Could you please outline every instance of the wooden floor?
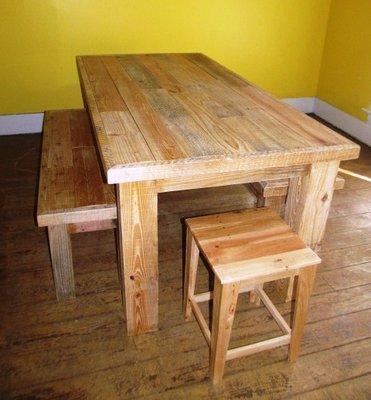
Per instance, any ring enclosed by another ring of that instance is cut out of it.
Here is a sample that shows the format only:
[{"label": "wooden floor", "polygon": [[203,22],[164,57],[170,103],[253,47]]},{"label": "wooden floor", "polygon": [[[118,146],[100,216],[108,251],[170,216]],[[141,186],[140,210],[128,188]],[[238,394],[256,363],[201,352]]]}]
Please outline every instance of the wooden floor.
[{"label": "wooden floor", "polygon": [[[265,398],[324,399],[371,399],[370,359],[371,307],[371,183],[345,175],[347,188],[336,193],[321,254],[323,261],[318,274],[300,359],[294,366],[286,362],[287,348],[281,348],[228,362],[223,387],[215,390],[208,379],[208,348],[195,321],[183,322],[181,314],[182,260],[182,217],[247,207],[253,205],[253,199],[244,186],[237,186],[207,190],[169,193],[160,197],[160,331],[129,339],[125,333],[117,274],[113,231],[80,234],[72,237],[77,289],[77,300],[58,304],[55,298],[45,230],[35,228],[33,216],[40,147],[40,135],[0,136],[0,261],[0,399],[233,399]],[[240,345],[275,336],[279,331],[264,308],[248,304],[246,293],[240,296],[233,335],[233,345]],[[371,177],[371,150],[364,147],[359,161],[344,162],[341,167]],[[290,304],[283,303],[283,293],[273,293],[272,297],[287,320],[290,316]],[[207,288],[208,276],[203,272],[198,287]]]}]

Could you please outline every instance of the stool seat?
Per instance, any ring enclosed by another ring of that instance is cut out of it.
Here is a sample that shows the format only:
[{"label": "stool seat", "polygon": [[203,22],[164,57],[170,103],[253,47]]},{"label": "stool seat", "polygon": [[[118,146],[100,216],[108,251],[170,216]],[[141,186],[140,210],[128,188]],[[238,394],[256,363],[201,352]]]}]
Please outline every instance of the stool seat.
[{"label": "stool seat", "polygon": [[[214,385],[221,382],[226,361],[276,347],[289,344],[289,361],[295,361],[299,355],[300,342],[304,329],[310,296],[315,277],[316,267],[322,260],[309,248],[299,238],[274,210],[265,207],[254,209],[186,219],[187,231],[187,241],[184,289],[184,315],[187,320],[193,313],[210,348],[210,371]],[[239,293],[248,292],[261,300],[284,334],[270,339],[240,347],[229,349],[229,342]],[[293,277],[297,278],[295,307],[291,328],[263,290],[263,283]],[[203,254],[214,275],[214,292],[195,293],[197,270],[200,251]],[[198,304],[213,299],[212,326],[210,330]]]},{"label": "stool seat", "polygon": [[219,277],[221,283],[229,283],[248,279],[254,283],[260,280],[267,281],[268,276],[275,276],[281,272],[287,277],[290,270],[294,276],[298,268],[320,263],[320,259],[311,249],[307,248],[301,240],[273,209],[261,208],[218,214],[187,219],[186,223],[198,246],[210,265],[215,275]]}]

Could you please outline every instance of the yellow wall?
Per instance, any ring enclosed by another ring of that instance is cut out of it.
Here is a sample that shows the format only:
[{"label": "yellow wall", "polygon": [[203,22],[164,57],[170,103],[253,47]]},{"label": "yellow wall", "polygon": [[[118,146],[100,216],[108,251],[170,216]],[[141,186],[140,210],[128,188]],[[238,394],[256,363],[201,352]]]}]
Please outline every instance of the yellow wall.
[{"label": "yellow wall", "polygon": [[8,0],[0,0],[0,113],[20,113],[82,106],[74,56],[81,54],[148,52],[203,52],[280,97],[316,96],[319,72],[327,22],[330,0]]},{"label": "yellow wall", "polygon": [[318,97],[338,108],[362,120],[367,120],[366,115],[361,109],[371,104],[371,0],[332,0],[328,25],[328,29],[324,51],[319,84]]}]

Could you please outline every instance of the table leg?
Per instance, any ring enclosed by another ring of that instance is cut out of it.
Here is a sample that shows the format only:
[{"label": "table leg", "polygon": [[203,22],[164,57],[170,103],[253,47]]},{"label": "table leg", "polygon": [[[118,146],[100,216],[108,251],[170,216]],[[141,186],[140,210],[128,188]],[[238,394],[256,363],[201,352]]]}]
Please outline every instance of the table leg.
[{"label": "table leg", "polygon": [[[330,162],[319,162],[311,165],[309,173],[302,177],[291,178],[290,180],[285,212],[285,219],[293,229],[298,234],[305,244],[317,251],[323,237],[329,212],[334,189],[334,183],[337,175],[339,164],[338,160]],[[286,300],[291,302],[293,295],[294,283],[291,277]]]},{"label": "table leg", "polygon": [[339,161],[332,161],[330,162],[321,162],[312,164],[309,173],[305,176],[290,179],[285,215],[286,220],[290,225],[299,235],[306,245],[316,249],[320,243],[323,237],[333,194],[334,188],[334,184],[338,169]]},{"label": "table leg", "polygon": [[145,332],[157,330],[158,326],[158,225],[157,192],[153,182],[136,182],[134,183],[125,183],[117,185],[118,223],[119,231],[119,254],[121,262],[121,269],[123,296],[126,314],[127,329],[129,336]]}]

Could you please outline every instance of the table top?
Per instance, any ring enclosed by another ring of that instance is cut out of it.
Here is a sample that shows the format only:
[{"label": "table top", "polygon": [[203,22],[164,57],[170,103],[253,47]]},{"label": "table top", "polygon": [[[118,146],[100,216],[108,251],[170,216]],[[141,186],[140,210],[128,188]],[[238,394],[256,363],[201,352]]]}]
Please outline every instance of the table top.
[{"label": "table top", "polygon": [[316,121],[274,98],[257,87],[204,55],[188,54],[147,54],[125,55],[83,56],[76,57],[84,101],[90,116],[108,183],[117,183],[170,178],[200,174],[282,167],[325,161],[358,158],[359,146]]}]

